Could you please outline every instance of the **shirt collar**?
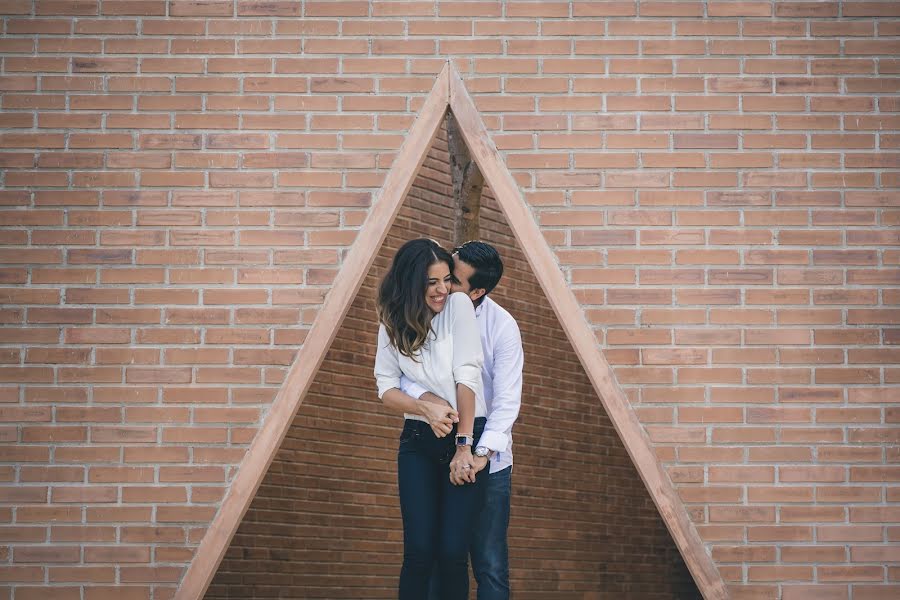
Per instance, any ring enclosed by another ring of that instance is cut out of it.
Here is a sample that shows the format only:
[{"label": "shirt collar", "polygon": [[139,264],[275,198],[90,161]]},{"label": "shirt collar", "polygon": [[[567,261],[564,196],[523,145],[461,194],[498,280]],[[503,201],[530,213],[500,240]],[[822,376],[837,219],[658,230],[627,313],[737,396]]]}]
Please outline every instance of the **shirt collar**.
[{"label": "shirt collar", "polygon": [[488,297],[486,295],[480,305],[475,308],[475,312],[476,318],[480,317],[488,303],[493,301]]}]

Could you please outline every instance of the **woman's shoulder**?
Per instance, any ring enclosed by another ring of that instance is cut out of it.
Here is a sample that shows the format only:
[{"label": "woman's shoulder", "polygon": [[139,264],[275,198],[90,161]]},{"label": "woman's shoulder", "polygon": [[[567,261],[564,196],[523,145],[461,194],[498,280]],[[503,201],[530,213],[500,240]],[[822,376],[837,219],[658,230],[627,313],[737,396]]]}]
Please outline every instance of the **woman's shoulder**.
[{"label": "woman's shoulder", "polygon": [[468,295],[463,292],[454,292],[449,295],[446,309],[450,309],[454,311],[459,311],[474,312],[474,307]]},{"label": "woman's shoulder", "polygon": [[435,320],[432,322],[433,326],[442,329],[451,327],[453,322],[462,315],[466,315],[467,311],[472,313],[474,319],[474,308],[471,301],[465,293],[461,292],[456,292],[449,295],[443,310],[435,316]]},{"label": "woman's shoulder", "polygon": [[448,313],[449,321],[468,320],[474,322],[476,318],[474,305],[468,295],[462,292],[457,292],[450,295],[448,300],[447,307],[444,312]]}]

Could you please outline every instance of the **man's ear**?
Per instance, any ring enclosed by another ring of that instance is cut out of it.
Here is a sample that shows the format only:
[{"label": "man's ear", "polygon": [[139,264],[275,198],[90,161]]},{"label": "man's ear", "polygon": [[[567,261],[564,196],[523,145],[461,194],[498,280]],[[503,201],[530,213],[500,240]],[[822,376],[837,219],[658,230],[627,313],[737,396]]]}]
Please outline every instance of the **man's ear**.
[{"label": "man's ear", "polygon": [[469,296],[472,302],[476,302],[481,298],[486,295],[486,289],[482,288],[477,288],[469,291]]}]

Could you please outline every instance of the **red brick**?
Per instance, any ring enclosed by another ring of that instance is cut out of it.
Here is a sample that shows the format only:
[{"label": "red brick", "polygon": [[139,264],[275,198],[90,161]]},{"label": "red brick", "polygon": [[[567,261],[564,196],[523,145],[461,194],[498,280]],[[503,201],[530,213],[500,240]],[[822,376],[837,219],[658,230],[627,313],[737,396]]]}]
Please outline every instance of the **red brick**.
[{"label": "red brick", "polygon": [[804,526],[752,526],[747,528],[747,539],[752,542],[763,541],[812,541],[812,528]]}]

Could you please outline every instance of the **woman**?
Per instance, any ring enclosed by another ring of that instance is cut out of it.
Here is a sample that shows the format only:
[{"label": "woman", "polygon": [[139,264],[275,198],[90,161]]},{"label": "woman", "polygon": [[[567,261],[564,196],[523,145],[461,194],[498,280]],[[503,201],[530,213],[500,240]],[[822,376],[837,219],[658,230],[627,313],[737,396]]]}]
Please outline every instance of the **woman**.
[{"label": "woman", "polygon": [[[380,323],[375,368],[379,396],[388,408],[404,413],[405,419],[398,452],[398,478],[404,534],[404,555],[400,578],[400,600],[421,600],[427,597],[429,579],[436,561],[440,575],[442,600],[465,600],[468,596],[468,546],[475,514],[481,499],[483,478],[472,469],[472,449],[484,427],[486,410],[481,392],[483,356],[472,301],[463,293],[451,294],[453,261],[451,256],[433,240],[417,239],[405,243],[397,252],[379,290],[377,308]],[[440,405],[409,397],[399,389],[402,374],[449,402]]]}]

